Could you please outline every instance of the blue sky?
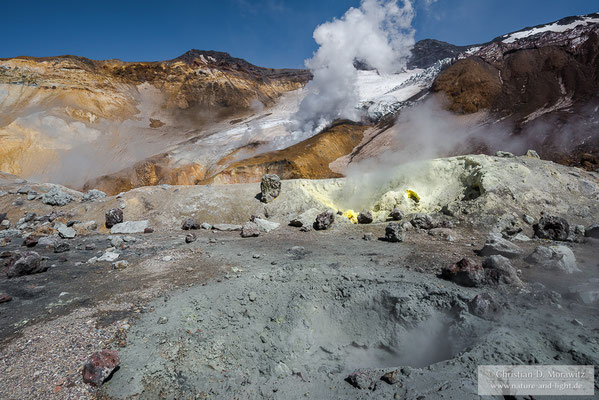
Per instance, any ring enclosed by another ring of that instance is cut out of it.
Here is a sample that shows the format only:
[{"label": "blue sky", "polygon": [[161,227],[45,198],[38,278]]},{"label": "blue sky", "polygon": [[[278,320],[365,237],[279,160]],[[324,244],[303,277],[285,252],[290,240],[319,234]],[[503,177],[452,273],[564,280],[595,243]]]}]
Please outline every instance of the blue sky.
[{"label": "blue sky", "polygon": [[[116,58],[129,61],[148,61],[172,59],[192,48],[225,51],[258,65],[270,67],[302,67],[305,59],[310,57],[316,47],[311,34],[318,24],[342,15],[351,6],[359,6],[359,0],[222,0],[208,1],[172,0],[118,1],[26,0],[21,2],[7,2],[2,5],[2,19],[3,37],[0,43],[0,57],[11,57],[20,55],[41,56],[72,54],[98,59]],[[599,4],[592,0],[416,0],[417,15],[414,22],[416,39],[433,38],[457,44],[466,44],[484,42],[502,34],[525,27],[555,20],[568,15],[585,14],[599,11]]]}]

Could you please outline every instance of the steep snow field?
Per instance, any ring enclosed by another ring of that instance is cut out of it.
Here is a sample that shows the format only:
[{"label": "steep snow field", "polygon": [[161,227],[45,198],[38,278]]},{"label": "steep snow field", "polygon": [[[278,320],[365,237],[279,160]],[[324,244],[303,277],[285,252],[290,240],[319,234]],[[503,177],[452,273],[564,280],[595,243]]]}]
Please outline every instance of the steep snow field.
[{"label": "steep snow field", "polygon": [[582,15],[579,19],[569,24],[564,25],[557,22],[543,26],[530,29],[510,34],[504,35],[505,39],[502,41],[505,43],[512,43],[519,39],[528,37],[545,32],[556,32],[558,33],[567,31],[575,28],[579,26],[586,26],[586,25],[599,23],[599,17],[582,17]]}]

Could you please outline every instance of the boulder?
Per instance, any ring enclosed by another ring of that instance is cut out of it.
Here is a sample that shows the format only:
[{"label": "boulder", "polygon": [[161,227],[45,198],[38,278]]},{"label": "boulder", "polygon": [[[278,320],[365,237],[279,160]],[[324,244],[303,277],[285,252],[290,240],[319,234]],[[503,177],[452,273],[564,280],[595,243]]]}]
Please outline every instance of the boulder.
[{"label": "boulder", "polygon": [[556,270],[566,273],[581,272],[577,265],[575,257],[571,249],[566,246],[560,245],[556,246],[538,246],[533,253],[524,260],[533,264],[538,264],[547,269]]},{"label": "boulder", "polygon": [[511,264],[508,258],[500,255],[493,255],[488,257],[483,261],[482,265],[485,270],[485,274],[488,280],[498,283],[504,283],[519,286],[523,286],[522,282],[518,276],[517,271]]},{"label": "boulder", "polygon": [[389,216],[389,217],[395,221],[399,221],[404,218],[404,213],[398,208],[394,208],[391,212]]},{"label": "boulder", "polygon": [[102,350],[95,353],[89,358],[88,362],[84,365],[82,373],[84,382],[95,387],[101,386],[106,380],[120,364],[120,360],[117,352],[113,350]]},{"label": "boulder", "polygon": [[42,195],[42,202],[49,205],[56,206],[63,206],[75,200],[74,197],[56,187],[52,187],[50,190]]},{"label": "boulder", "polygon": [[241,237],[245,238],[252,237],[256,237],[260,235],[260,230],[258,225],[254,222],[247,222],[243,224],[241,232]]},{"label": "boulder", "polygon": [[597,239],[599,239],[599,224],[593,224],[585,229],[585,236]]},{"label": "boulder", "polygon": [[389,223],[385,229],[385,239],[390,242],[403,242],[405,235],[405,230],[401,223]]},{"label": "boulder", "polygon": [[500,255],[509,258],[516,258],[522,255],[523,251],[521,248],[507,240],[502,238],[501,235],[495,233],[488,236],[483,248],[479,251],[479,255],[485,257],[495,255]]},{"label": "boulder", "polygon": [[91,189],[83,195],[82,200],[82,201],[87,202],[92,202],[102,198],[105,198],[107,196],[105,192],[95,189]]},{"label": "boulder", "polygon": [[71,239],[75,237],[76,236],[76,232],[74,228],[68,227],[62,223],[57,223],[53,226],[58,232],[59,236],[64,239]]},{"label": "boulder", "polygon": [[216,224],[211,227],[214,229],[220,231],[239,231],[243,230],[241,225],[231,224]]},{"label": "boulder", "polygon": [[533,227],[536,237],[543,239],[547,239],[561,241],[566,241],[570,230],[568,222],[561,217],[549,215],[545,215],[539,219],[538,223],[534,224]]},{"label": "boulder", "polygon": [[311,208],[306,211],[291,220],[289,224],[290,226],[299,227],[311,227],[316,218],[320,212],[317,208]]},{"label": "boulder", "polygon": [[427,214],[419,213],[418,213],[411,216],[410,222],[415,228],[424,229],[426,230],[431,229],[435,227],[435,222],[431,216]]},{"label": "boulder", "polygon": [[367,210],[362,210],[358,215],[357,220],[359,224],[369,224],[373,222],[373,217],[371,212]]},{"label": "boulder", "polygon": [[127,234],[144,233],[146,229],[149,225],[149,221],[145,220],[140,221],[129,221],[120,223],[113,226],[110,231],[111,234]]},{"label": "boulder", "polygon": [[280,227],[280,223],[270,221],[256,217],[252,220],[257,225],[259,230],[266,233],[270,232]]},{"label": "boulder", "polygon": [[314,223],[314,229],[319,230],[324,230],[329,229],[334,222],[335,218],[334,214],[332,211],[328,210],[319,214],[318,214]]},{"label": "boulder", "polygon": [[182,230],[192,230],[199,229],[200,227],[200,225],[192,218],[188,218],[186,219],[185,219],[182,225]]},{"label": "boulder", "polygon": [[262,177],[261,182],[261,202],[267,203],[272,201],[279,196],[281,188],[281,181],[278,175],[272,174],[267,174]]},{"label": "boulder", "polygon": [[45,272],[48,268],[43,261],[42,257],[38,253],[34,252],[27,252],[25,253],[20,253],[17,257],[16,261],[10,265],[7,274],[9,278]]},{"label": "boulder", "polygon": [[123,222],[123,213],[121,209],[119,208],[115,208],[108,210],[105,214],[105,226],[109,229],[118,224]]},{"label": "boulder", "polygon": [[484,279],[484,271],[482,266],[471,259],[468,258],[464,258],[456,263],[442,269],[440,278],[449,280],[459,285],[469,287],[476,287],[481,285]]}]

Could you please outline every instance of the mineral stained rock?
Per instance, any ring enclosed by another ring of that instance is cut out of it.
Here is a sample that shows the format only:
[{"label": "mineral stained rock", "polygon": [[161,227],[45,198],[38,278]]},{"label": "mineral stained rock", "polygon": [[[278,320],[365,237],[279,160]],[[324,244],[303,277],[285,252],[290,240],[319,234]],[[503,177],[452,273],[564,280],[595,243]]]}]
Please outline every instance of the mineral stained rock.
[{"label": "mineral stained rock", "polygon": [[359,224],[369,224],[373,222],[373,217],[371,212],[367,210],[362,210],[358,215],[357,220]]},{"label": "mineral stained rock", "polygon": [[108,210],[105,214],[105,224],[106,228],[110,229],[111,228],[115,225],[123,222],[123,213],[121,209],[119,208],[115,208]]},{"label": "mineral stained rock", "polygon": [[471,259],[467,258],[464,258],[456,263],[442,269],[441,278],[451,281],[459,285],[469,287],[476,287],[481,285],[484,279],[484,271],[482,266]]},{"label": "mineral stained rock", "polygon": [[241,232],[241,237],[247,238],[250,237],[256,237],[260,235],[260,230],[258,226],[255,222],[247,222],[243,224]]},{"label": "mineral stained rock", "polygon": [[314,229],[319,230],[325,230],[329,228],[334,223],[335,217],[333,212],[329,210],[319,214],[316,218],[315,222],[314,223]]},{"label": "mineral stained rock", "polygon": [[84,365],[82,373],[84,382],[92,386],[98,387],[102,385],[106,380],[120,364],[120,359],[117,352],[113,350],[106,350],[106,349],[95,353],[89,358],[88,362]]},{"label": "mineral stained rock", "polygon": [[538,238],[545,239],[555,240],[560,241],[565,241],[568,239],[569,229],[569,225],[567,221],[563,218],[556,216],[551,215],[547,215],[540,218],[537,224],[536,223],[533,227],[535,234]]},{"label": "mineral stained rock", "polygon": [[261,202],[267,203],[272,201],[279,196],[281,188],[281,181],[278,175],[272,174],[267,174],[262,177],[261,184]]}]

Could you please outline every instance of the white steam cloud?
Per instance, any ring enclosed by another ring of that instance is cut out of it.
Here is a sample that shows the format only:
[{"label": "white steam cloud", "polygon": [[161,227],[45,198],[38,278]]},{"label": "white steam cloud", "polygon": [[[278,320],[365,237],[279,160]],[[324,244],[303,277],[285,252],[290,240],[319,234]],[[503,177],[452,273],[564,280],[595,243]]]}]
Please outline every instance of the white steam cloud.
[{"label": "white steam cloud", "polygon": [[342,17],[318,26],[314,32],[314,38],[320,47],[311,59],[306,61],[306,65],[312,72],[313,78],[304,89],[307,93],[294,117],[294,131],[291,136],[298,136],[300,140],[313,134],[336,119],[344,118],[355,120],[360,118],[359,111],[355,108],[359,101],[357,84],[358,72],[353,62],[357,61],[363,63],[383,74],[397,72],[405,66],[414,42],[414,31],[411,27],[414,11],[411,1],[406,0],[400,5],[397,0],[363,0],[359,8],[350,8]]}]

